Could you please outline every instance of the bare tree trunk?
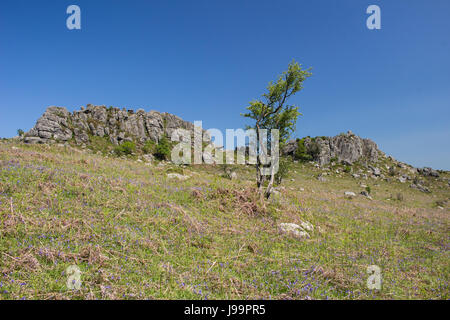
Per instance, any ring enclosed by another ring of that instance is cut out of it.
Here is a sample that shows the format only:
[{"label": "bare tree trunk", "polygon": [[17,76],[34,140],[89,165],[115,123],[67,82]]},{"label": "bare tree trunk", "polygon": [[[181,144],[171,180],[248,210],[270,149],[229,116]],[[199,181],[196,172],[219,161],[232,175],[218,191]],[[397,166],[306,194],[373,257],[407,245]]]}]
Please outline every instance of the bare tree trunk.
[{"label": "bare tree trunk", "polygon": [[262,177],[261,173],[259,160],[257,160],[256,169],[256,174],[257,186],[258,190],[261,190],[262,186]]},{"label": "bare tree trunk", "polygon": [[277,131],[274,138],[273,132],[271,133],[272,135],[270,155],[271,159],[270,164],[270,179],[264,195],[265,195],[266,199],[269,199],[273,191],[273,187],[275,178],[275,167],[276,167],[278,171],[279,165],[279,154],[275,154],[275,152],[279,152],[279,135],[278,131]]},{"label": "bare tree trunk", "polygon": [[263,191],[264,183],[266,179],[265,175],[262,174],[262,166],[260,162],[256,167],[257,183],[258,191],[262,193],[263,193]]},{"label": "bare tree trunk", "polygon": [[274,166],[275,168],[273,161],[271,164],[271,175],[269,183],[265,192],[265,195],[266,199],[269,199],[271,194],[272,194],[273,189],[274,179],[275,174],[274,171]]},{"label": "bare tree trunk", "polygon": [[262,175],[262,165],[260,155],[261,157],[261,147],[259,126],[257,124],[256,128],[257,146],[258,146],[257,151],[257,157],[256,155],[257,160],[256,167],[256,171],[257,187],[259,192],[262,193],[263,184],[264,180],[264,175]]}]

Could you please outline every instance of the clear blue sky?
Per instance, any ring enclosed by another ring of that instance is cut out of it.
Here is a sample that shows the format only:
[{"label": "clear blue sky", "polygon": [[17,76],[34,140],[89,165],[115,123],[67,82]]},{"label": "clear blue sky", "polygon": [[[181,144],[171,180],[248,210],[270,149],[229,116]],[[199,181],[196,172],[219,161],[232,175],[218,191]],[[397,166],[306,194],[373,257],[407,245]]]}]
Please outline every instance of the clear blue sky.
[{"label": "clear blue sky", "polygon": [[[450,169],[450,1],[446,0],[369,0],[310,0],[276,1],[256,0],[122,1],[78,0],[39,1],[1,0],[0,5],[0,137],[14,137],[18,128],[29,130],[48,105],[58,105],[73,110],[87,103],[172,112],[187,120],[202,120],[205,128],[238,128],[244,126],[246,120],[240,116],[250,100],[257,98],[263,93],[267,83],[284,70],[293,57],[306,67],[313,67],[313,76],[305,82],[304,90],[292,99],[300,108],[303,115],[298,122],[295,136],[333,135],[350,130],[361,136],[373,139],[382,150],[400,160],[419,166]],[[366,29],[366,9],[371,3],[381,6],[382,29],[373,31]],[[81,7],[82,30],[66,29],[66,7],[75,3]]]}]

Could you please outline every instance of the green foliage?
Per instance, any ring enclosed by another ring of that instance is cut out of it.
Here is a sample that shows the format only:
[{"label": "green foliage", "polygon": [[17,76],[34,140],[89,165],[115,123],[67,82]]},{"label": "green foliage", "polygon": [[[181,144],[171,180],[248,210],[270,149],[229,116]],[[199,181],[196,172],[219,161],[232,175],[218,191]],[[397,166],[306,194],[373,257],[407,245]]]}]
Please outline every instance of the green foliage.
[{"label": "green foliage", "polygon": [[171,167],[166,170],[166,173],[175,173],[179,174],[184,175],[184,172],[183,168],[179,167]]},{"label": "green foliage", "polygon": [[163,136],[158,143],[156,147],[155,156],[156,157],[160,160],[166,160],[169,158],[170,154],[170,145],[169,141],[166,136]]},{"label": "green foliage", "polygon": [[95,153],[99,151],[103,154],[107,154],[113,147],[113,145],[107,137],[91,136],[89,138],[90,142],[88,146],[88,148],[92,150]]},{"label": "green foliage", "polygon": [[295,152],[294,157],[296,160],[303,161],[309,161],[313,160],[313,157],[308,153],[304,143],[305,138],[302,139],[298,139],[297,142],[298,146]]},{"label": "green foliage", "polygon": [[129,155],[133,153],[135,151],[136,147],[134,143],[134,142],[129,141],[125,141],[114,149],[115,153],[119,156],[124,155]]},{"label": "green foliage", "polygon": [[314,160],[316,160],[318,157],[320,153],[320,147],[317,141],[313,140],[310,145],[309,148],[309,153]]},{"label": "green foliage", "polygon": [[394,167],[392,165],[389,169],[389,176],[395,176],[397,172],[396,171]]},{"label": "green foliage", "polygon": [[156,146],[154,141],[150,140],[146,141],[142,149],[142,151],[146,154],[153,154],[155,151]]},{"label": "green foliage", "polygon": [[349,166],[345,166],[343,171],[346,173],[350,173],[351,171],[351,167]]},{"label": "green foliage", "polygon": [[278,186],[279,185],[281,184],[283,179],[287,178],[289,176],[289,172],[291,167],[291,161],[285,158],[280,158],[279,161],[279,166],[278,171],[275,175],[275,182]]},{"label": "green foliage", "polygon": [[301,115],[298,111],[298,107],[293,105],[286,105],[287,100],[296,93],[303,89],[303,82],[313,74],[309,73],[311,69],[303,70],[301,66],[294,59],[289,65],[288,70],[284,72],[278,79],[276,83],[270,82],[267,88],[268,92],[262,95],[263,100],[255,100],[250,102],[250,106],[246,107],[249,112],[241,115],[256,121],[255,128],[260,129],[278,129],[280,134],[280,145],[284,143],[295,129],[296,122],[299,115]]},{"label": "green foliage", "polygon": [[365,188],[368,194],[371,194],[371,190],[370,186],[366,186],[366,188]]},{"label": "green foliage", "polygon": [[23,136],[24,135],[24,131],[22,129],[18,129],[17,132],[17,133],[19,136]]}]

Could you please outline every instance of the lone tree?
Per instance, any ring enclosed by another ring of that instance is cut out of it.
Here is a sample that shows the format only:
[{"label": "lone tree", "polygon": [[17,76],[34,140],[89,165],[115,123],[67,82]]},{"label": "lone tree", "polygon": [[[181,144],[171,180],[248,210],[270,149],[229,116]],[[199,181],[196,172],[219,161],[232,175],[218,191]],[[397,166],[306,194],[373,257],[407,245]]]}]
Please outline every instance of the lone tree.
[{"label": "lone tree", "polygon": [[[241,115],[255,120],[255,124],[247,128],[254,128],[256,132],[257,147],[256,168],[257,186],[260,193],[262,193],[266,176],[263,172],[263,167],[265,154],[266,150],[263,146],[263,142],[260,134],[262,129],[266,129],[270,133],[273,128],[279,130],[279,146],[282,147],[295,129],[297,119],[300,114],[297,106],[287,104],[288,99],[299,91],[303,89],[303,82],[312,75],[311,68],[304,70],[294,59],[289,65],[288,70],[281,75],[275,83],[270,82],[267,88],[268,92],[262,95],[262,99],[251,101],[247,109],[249,112]],[[264,194],[265,198],[269,198],[273,190],[276,161],[278,161],[278,155],[275,162],[272,153],[270,165],[270,179]]]}]

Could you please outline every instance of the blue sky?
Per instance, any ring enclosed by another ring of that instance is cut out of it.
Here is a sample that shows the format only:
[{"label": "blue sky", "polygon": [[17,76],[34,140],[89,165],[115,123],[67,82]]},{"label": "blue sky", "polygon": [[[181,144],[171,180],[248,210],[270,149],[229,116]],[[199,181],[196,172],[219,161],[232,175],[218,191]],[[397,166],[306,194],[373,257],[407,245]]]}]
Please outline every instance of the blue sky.
[{"label": "blue sky", "polygon": [[[334,135],[350,130],[361,136],[373,139],[382,150],[398,159],[412,164],[450,170],[450,4],[449,0],[398,0],[394,1],[334,0],[274,1],[258,0],[122,1],[104,0],[41,1],[1,0],[0,5],[0,137],[14,137],[18,128],[29,130],[49,105],[65,106],[71,111],[89,103],[102,105],[171,112],[187,120],[202,120],[204,128],[241,128],[248,121],[240,116],[250,100],[258,98],[264,91],[269,81],[275,79],[293,58],[306,67],[313,67],[313,76],[305,82],[304,89],[290,101],[299,105],[303,116],[299,118],[294,136]],[[366,25],[366,9],[372,3],[381,7],[382,30],[367,30]],[[81,30],[67,30],[66,25],[66,9],[71,3],[81,7]]]}]

